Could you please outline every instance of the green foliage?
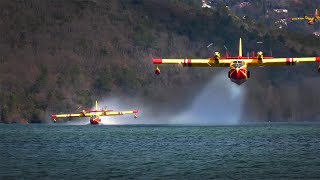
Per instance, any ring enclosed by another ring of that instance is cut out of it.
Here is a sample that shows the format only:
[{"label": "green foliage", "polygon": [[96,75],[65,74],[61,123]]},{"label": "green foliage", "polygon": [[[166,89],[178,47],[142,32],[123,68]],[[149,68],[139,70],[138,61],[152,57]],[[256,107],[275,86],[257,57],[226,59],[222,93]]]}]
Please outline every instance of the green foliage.
[{"label": "green foliage", "polygon": [[16,109],[17,107],[17,97],[15,93],[16,92],[10,92],[9,96],[9,100],[8,105],[9,109]]},{"label": "green foliage", "polygon": [[48,81],[48,72],[47,67],[43,66],[45,65],[39,65],[41,66],[39,68],[40,72],[36,80],[31,89],[31,92],[39,92],[40,89],[42,89],[47,85]]},{"label": "green foliage", "polygon": [[152,33],[148,27],[144,26],[140,26],[137,31],[133,36],[133,42],[138,46],[147,47],[151,47],[153,44],[155,38],[152,34]]},{"label": "green foliage", "polygon": [[2,104],[0,108],[0,120],[3,122],[7,122],[8,121],[7,118],[9,111],[9,109],[7,105],[6,104]]},{"label": "green foliage", "polygon": [[101,94],[105,94],[110,92],[112,88],[113,82],[112,76],[111,72],[109,68],[103,68],[101,71],[96,74],[96,78],[93,82],[93,87],[97,92],[97,93]]},{"label": "green foliage", "polygon": [[84,107],[90,107],[88,106],[92,105],[92,93],[89,92],[91,91],[85,90],[80,90],[76,92],[78,98],[76,99],[78,100],[77,103],[82,105]]},{"label": "green foliage", "polygon": [[101,47],[99,53],[99,57],[103,57],[101,58],[105,57],[109,55],[109,53],[106,47]]},{"label": "green foliage", "polygon": [[128,68],[124,68],[120,71],[115,71],[113,74],[114,84],[120,87],[128,92],[133,92],[131,91],[138,89],[136,88],[141,87],[141,84],[137,76],[136,77],[136,73],[131,70],[133,69]]}]

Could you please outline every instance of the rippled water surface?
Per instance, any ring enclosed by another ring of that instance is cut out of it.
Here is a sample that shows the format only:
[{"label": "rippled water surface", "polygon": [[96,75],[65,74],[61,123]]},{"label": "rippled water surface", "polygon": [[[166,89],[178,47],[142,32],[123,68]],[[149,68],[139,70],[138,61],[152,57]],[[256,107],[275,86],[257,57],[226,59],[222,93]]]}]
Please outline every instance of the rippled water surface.
[{"label": "rippled water surface", "polygon": [[297,125],[279,124],[262,124],[258,125],[228,126],[146,126],[142,125],[136,126],[89,126],[39,125],[0,125],[0,179],[88,179],[127,178],[148,179],[206,179],[210,178],[229,179],[320,179],[320,125],[312,124]]}]

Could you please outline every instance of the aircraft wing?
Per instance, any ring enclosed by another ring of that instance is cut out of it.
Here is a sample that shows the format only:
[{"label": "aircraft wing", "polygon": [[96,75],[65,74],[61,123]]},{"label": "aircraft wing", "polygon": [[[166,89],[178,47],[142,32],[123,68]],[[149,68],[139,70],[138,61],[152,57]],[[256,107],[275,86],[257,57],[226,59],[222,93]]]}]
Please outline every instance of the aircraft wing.
[{"label": "aircraft wing", "polygon": [[292,21],[297,20],[305,20],[312,21],[313,19],[313,17],[306,16],[304,17],[291,18],[291,20],[294,20]]},{"label": "aircraft wing", "polygon": [[90,117],[94,114],[90,113],[84,113],[86,114],[82,113],[77,113],[79,114],[53,114],[50,116],[54,119],[59,118],[73,118],[86,117]]},{"label": "aircraft wing", "polygon": [[162,64],[175,64],[182,65],[188,67],[229,67],[231,61],[232,63],[233,59],[222,59],[216,60],[212,58],[207,58],[209,59],[153,59],[153,64],[159,65]]},{"label": "aircraft wing", "polygon": [[306,18],[302,18],[298,17],[299,18],[291,18],[291,20],[294,20],[292,21],[297,20],[306,20]]},{"label": "aircraft wing", "polygon": [[138,110],[135,110],[131,111],[114,111],[101,113],[99,116],[115,116],[129,114],[135,114],[135,116],[138,112]]},{"label": "aircraft wing", "polygon": [[248,63],[248,66],[279,66],[294,65],[297,63],[314,62],[320,62],[320,57],[303,57],[299,58],[273,58],[259,60],[257,59],[244,60]]}]

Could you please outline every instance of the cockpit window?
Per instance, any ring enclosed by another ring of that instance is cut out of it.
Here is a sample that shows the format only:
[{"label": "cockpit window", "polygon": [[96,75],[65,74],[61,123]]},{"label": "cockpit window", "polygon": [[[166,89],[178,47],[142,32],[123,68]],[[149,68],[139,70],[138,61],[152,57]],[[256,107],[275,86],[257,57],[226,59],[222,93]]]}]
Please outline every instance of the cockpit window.
[{"label": "cockpit window", "polygon": [[239,68],[244,65],[244,62],[242,61],[233,61],[232,64],[233,67],[238,68]]}]

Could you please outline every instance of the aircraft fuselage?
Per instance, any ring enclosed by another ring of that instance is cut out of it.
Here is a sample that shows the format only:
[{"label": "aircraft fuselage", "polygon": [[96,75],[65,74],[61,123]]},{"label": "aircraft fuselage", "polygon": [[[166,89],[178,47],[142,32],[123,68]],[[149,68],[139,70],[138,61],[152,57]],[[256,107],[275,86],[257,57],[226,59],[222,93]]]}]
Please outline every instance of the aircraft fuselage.
[{"label": "aircraft fuselage", "polygon": [[245,62],[240,60],[236,61],[232,61],[234,62],[230,63],[230,69],[228,73],[228,77],[229,77],[231,81],[239,85],[240,85],[245,82],[249,77],[249,71],[247,70],[247,66]]},{"label": "aircraft fuselage", "polygon": [[94,117],[93,115],[91,118],[90,116],[90,124],[95,125],[99,125],[97,124],[101,123],[101,119],[97,116]]}]

